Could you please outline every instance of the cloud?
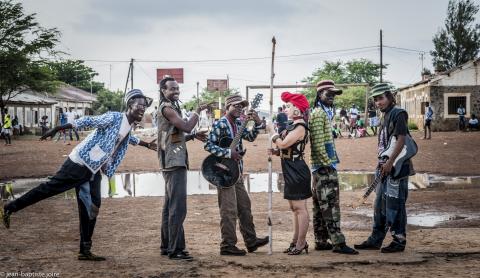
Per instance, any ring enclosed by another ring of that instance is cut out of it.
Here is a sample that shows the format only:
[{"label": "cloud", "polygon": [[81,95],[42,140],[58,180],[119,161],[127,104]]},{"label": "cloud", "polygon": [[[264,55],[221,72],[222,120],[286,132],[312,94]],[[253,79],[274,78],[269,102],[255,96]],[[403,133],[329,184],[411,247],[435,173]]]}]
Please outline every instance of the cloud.
[{"label": "cloud", "polygon": [[163,23],[184,22],[188,21],[192,26],[207,22],[222,25],[238,24],[245,27],[262,26],[272,24],[283,24],[300,13],[309,13],[312,7],[317,7],[321,6],[313,0],[308,0],[299,5],[297,1],[281,0],[273,1],[265,0],[224,1],[218,0],[199,1],[195,0],[172,1],[160,0],[140,0],[132,1],[104,0],[102,1],[90,1],[87,14],[82,17],[73,27],[78,31],[105,34],[118,34],[118,35],[147,33],[153,30],[153,27]]}]

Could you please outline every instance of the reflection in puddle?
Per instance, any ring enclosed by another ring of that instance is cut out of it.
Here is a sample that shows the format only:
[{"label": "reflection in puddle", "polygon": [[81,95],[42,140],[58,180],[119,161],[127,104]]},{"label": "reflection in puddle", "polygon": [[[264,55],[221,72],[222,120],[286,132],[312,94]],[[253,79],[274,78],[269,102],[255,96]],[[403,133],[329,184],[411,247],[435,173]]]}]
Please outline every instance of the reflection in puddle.
[{"label": "reflection in puddle", "polygon": [[[425,213],[407,214],[407,224],[409,225],[427,227],[434,227],[445,222],[450,221],[466,219],[476,218],[480,217],[480,215],[476,215],[472,214],[468,215],[459,215],[446,213],[434,212],[423,212]],[[365,216],[372,218],[373,216],[373,209],[360,208],[362,209],[357,209],[352,213]]]},{"label": "reflection in puddle", "polygon": [[[163,176],[159,171],[154,173],[124,173],[115,175],[110,181],[105,176],[102,180],[102,197],[110,197],[119,198],[129,196],[137,197],[144,196],[164,196],[165,192]],[[465,188],[480,187],[480,177],[452,177],[424,174],[418,174],[409,178],[409,189],[418,189],[443,187],[464,189]],[[373,173],[359,172],[339,172],[339,179],[340,187],[342,191],[360,190],[368,185],[373,181],[374,177]],[[0,197],[3,199],[10,199],[14,196],[18,196],[42,182],[46,181],[46,179],[21,179],[0,184]],[[216,187],[212,186],[202,176],[200,171],[188,171],[187,176],[188,180],[187,191],[187,195],[204,194],[216,194]],[[268,186],[268,173],[253,173],[244,175],[245,186],[248,192],[267,192]],[[284,186],[283,177],[281,173],[273,173],[272,181],[274,192],[283,192]],[[76,196],[74,191],[63,194],[68,198]]]}]

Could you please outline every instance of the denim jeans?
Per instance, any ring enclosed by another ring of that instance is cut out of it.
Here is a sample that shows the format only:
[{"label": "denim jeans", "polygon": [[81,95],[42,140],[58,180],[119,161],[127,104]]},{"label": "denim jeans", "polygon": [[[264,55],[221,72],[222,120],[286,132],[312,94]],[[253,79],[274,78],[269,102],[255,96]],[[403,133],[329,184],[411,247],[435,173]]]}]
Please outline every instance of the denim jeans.
[{"label": "denim jeans", "polygon": [[370,242],[376,245],[381,245],[389,229],[395,243],[404,244],[406,243],[406,226],[407,224],[406,203],[408,195],[408,176],[403,178],[395,180],[390,177],[385,178],[378,186],[376,190],[376,198],[374,204],[374,221],[372,233],[368,240]]}]

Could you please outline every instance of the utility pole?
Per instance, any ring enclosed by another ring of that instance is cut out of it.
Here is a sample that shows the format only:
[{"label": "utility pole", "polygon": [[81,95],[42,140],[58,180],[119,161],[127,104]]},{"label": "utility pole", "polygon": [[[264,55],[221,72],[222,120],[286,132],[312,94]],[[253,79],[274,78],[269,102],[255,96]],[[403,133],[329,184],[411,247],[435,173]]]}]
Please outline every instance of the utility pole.
[{"label": "utility pole", "polygon": [[111,80],[112,68],[112,64],[110,64],[109,67],[109,89],[112,90],[111,85]]},{"label": "utility pole", "polygon": [[381,28],[380,31],[380,82],[383,82],[383,36]]},{"label": "utility pole", "polygon": [[130,72],[131,76],[130,74],[131,80],[131,89],[135,88],[133,86],[133,78],[134,66],[133,62],[134,64],[134,60],[132,57],[131,60],[130,64],[131,70]]},{"label": "utility pole", "polygon": [[421,72],[422,80],[423,80],[424,64],[424,54],[426,53],[422,52],[420,53],[421,65]]},{"label": "utility pole", "polygon": [[199,83],[197,80],[196,85],[196,87],[197,91],[196,89],[197,103],[198,108],[200,103],[199,98]]}]

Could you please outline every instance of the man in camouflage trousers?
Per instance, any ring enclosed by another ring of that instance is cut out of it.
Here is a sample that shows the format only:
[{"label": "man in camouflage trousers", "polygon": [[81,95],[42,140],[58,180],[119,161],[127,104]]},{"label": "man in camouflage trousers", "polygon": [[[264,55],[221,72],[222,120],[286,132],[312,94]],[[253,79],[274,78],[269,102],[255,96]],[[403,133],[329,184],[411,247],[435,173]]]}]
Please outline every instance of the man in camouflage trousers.
[{"label": "man in camouflage trousers", "polygon": [[339,89],[335,88],[334,82],[330,80],[322,80],[317,85],[317,96],[310,116],[309,123],[311,142],[311,157],[310,161],[313,178],[313,183],[312,187],[313,195],[313,219],[316,250],[332,250],[336,253],[349,254],[354,255],[359,253],[356,250],[346,245],[344,236],[341,231],[340,222],[339,185],[336,165],[339,161],[337,156],[333,139],[332,128],[332,123],[335,115],[333,103],[335,97],[343,92]]}]

